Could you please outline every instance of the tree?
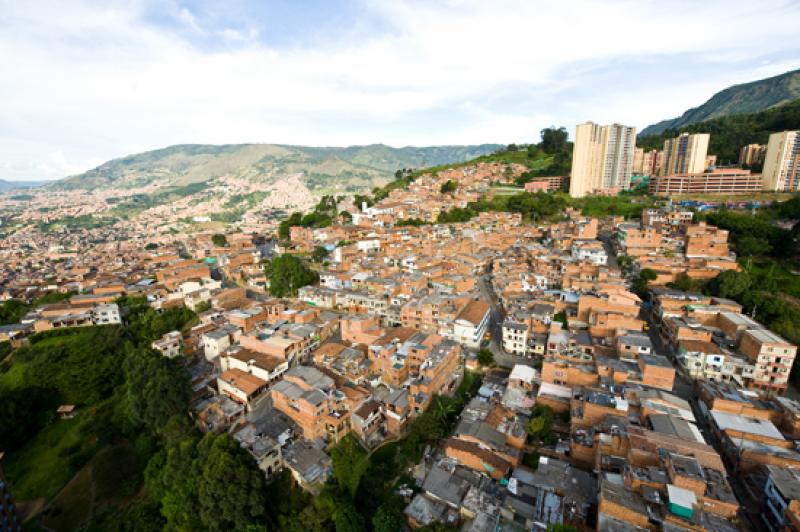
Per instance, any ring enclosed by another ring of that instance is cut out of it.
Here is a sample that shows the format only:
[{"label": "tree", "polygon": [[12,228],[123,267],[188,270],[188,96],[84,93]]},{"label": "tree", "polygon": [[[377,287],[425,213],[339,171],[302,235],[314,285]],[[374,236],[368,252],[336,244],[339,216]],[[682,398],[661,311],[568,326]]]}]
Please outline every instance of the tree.
[{"label": "tree", "polygon": [[186,439],[154,456],[148,464],[145,474],[145,484],[147,492],[162,504],[161,511],[167,521],[170,529],[197,529],[220,530],[241,529],[263,523],[266,499],[263,473],[257,468],[250,455],[244,450],[227,434],[216,435],[208,432],[201,440]]},{"label": "tree", "polygon": [[404,516],[400,504],[402,504],[395,501],[389,501],[380,506],[372,518],[372,522],[375,532],[396,532],[403,530],[405,522]]},{"label": "tree", "polygon": [[10,299],[0,304],[0,325],[19,323],[22,318],[30,309],[30,307],[20,300],[16,299]]},{"label": "tree", "polygon": [[197,487],[201,521],[211,530],[229,530],[233,528],[243,528],[262,518],[266,501],[264,495],[264,475],[255,465],[251,456],[227,434],[217,436],[209,433],[197,444],[197,457],[194,464],[198,472]]},{"label": "tree", "polygon": [[478,361],[480,365],[485,367],[494,365],[495,361],[492,352],[488,349],[483,348],[479,350],[477,357]]},{"label": "tree", "polygon": [[649,268],[645,268],[639,272],[639,276],[634,280],[632,288],[635,293],[644,299],[647,295],[649,291],[649,282],[656,279],[658,275],[655,271]]},{"label": "tree", "polygon": [[747,272],[741,272],[728,270],[721,273],[710,283],[710,287],[713,293],[720,297],[738,299],[745,295],[751,287],[752,280]]},{"label": "tree", "polygon": [[212,237],[212,243],[217,247],[226,247],[227,245],[227,240],[225,235],[223,234],[214,234]]},{"label": "tree", "polygon": [[25,387],[9,389],[0,388],[0,449],[11,451],[24,444],[49,420],[57,403],[57,398],[53,391],[38,387]]},{"label": "tree", "polygon": [[334,514],[334,523],[336,532],[362,532],[366,530],[364,519],[355,508],[352,502],[348,501],[342,501]]},{"label": "tree", "polygon": [[326,248],[321,246],[316,246],[312,253],[312,259],[314,262],[321,263],[324,259],[328,257],[328,252]]},{"label": "tree", "polygon": [[363,449],[354,436],[348,435],[339,442],[331,451],[331,457],[333,465],[333,474],[341,490],[347,493],[351,498],[355,497],[362,476],[369,465],[369,460],[367,454]]},{"label": "tree", "polygon": [[455,192],[458,188],[458,182],[454,180],[449,180],[441,185],[440,190],[441,193],[444,194]]},{"label": "tree", "polygon": [[367,207],[371,207],[374,203],[374,200],[369,196],[360,194],[355,194],[353,202],[354,206],[360,210],[365,203]]},{"label": "tree", "polygon": [[547,406],[536,406],[533,411],[532,416],[525,428],[526,431],[534,440],[545,443],[549,443],[553,438],[552,429],[554,421],[554,415],[552,409]]},{"label": "tree", "polygon": [[152,243],[148,243],[145,247],[145,250],[154,250],[158,248],[158,244],[154,243],[150,242]]},{"label": "tree", "polygon": [[563,127],[558,128],[552,127],[541,130],[541,138],[540,147],[546,154],[554,154],[562,152],[566,149],[567,145],[568,131]]},{"label": "tree", "polygon": [[172,417],[187,411],[191,395],[190,380],[186,371],[170,360],[146,348],[132,349],[125,359],[126,388],[131,412],[136,420],[144,423],[156,433],[166,426]]},{"label": "tree", "polygon": [[299,288],[316,283],[319,279],[318,274],[305,266],[301,259],[291,254],[285,254],[274,258],[266,263],[264,268],[265,274],[270,279],[270,294],[277,297],[295,296]]},{"label": "tree", "polygon": [[739,255],[747,257],[770,255],[772,248],[768,241],[748,235],[738,237],[736,244],[736,250]]}]

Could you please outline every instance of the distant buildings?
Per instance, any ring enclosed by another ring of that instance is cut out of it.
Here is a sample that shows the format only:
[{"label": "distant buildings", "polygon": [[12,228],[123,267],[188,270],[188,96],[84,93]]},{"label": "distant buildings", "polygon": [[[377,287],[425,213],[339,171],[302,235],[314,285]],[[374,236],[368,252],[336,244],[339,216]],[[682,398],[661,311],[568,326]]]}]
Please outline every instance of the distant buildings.
[{"label": "distant buildings", "polygon": [[661,167],[662,157],[663,153],[656,149],[643,153],[642,168],[642,174],[649,176],[657,175]]},{"label": "distant buildings", "polygon": [[576,126],[575,144],[573,153],[572,172],[570,183],[570,195],[574,197],[582,197],[597,191],[606,191],[610,192],[622,190],[629,186],[633,167],[636,133],[636,128],[617,124],[601,126],[590,121]]},{"label": "distant buildings", "polygon": [[659,174],[661,176],[673,174],[696,174],[705,172],[707,152],[710,139],[710,134],[705,133],[695,134],[683,133],[677,137],[664,140],[663,158]]},{"label": "distant buildings", "polygon": [[682,194],[713,194],[746,195],[760,192],[765,187],[761,174],[753,174],[748,170],[729,168],[702,173],[691,174],[687,173],[679,174],[672,174],[654,177],[650,181],[649,190],[651,194],[666,196],[670,196]]},{"label": "distant buildings", "polygon": [[795,192],[800,190],[800,131],[786,131],[778,133],[774,133],[770,135],[764,162],[764,189],[779,192]]},{"label": "distant buildings", "polygon": [[767,150],[767,146],[762,144],[748,144],[740,149],[738,161],[740,165],[752,166],[763,159]]}]

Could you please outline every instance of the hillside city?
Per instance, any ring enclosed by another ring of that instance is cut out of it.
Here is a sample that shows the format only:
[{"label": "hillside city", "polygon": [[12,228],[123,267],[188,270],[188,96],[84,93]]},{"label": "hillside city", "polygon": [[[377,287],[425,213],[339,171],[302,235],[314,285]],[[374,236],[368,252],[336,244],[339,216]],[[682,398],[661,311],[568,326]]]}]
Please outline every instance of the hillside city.
[{"label": "hillside city", "polygon": [[[424,169],[398,169],[394,180],[358,193],[314,194],[294,175],[249,203],[250,185],[234,180],[204,188],[205,201],[180,196],[110,220],[104,215],[135,194],[130,190],[20,190],[0,194],[0,437],[0,530],[287,530],[484,532],[525,530],[672,531],[800,530],[800,376],[794,366],[800,334],[800,272],[792,270],[800,224],[800,131],[773,131],[767,143],[739,145],[738,161],[721,161],[710,149],[713,133],[678,132],[657,149],[638,147],[635,127],[587,122],[570,131],[548,127],[539,143],[504,147],[475,159]],[[208,217],[209,209],[234,209],[237,201],[245,205],[233,219]]]}]

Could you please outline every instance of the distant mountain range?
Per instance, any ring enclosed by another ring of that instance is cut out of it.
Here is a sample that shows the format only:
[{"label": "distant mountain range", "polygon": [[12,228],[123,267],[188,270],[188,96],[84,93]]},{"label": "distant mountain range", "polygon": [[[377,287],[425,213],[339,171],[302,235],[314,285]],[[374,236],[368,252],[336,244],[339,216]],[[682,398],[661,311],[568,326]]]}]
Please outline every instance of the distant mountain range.
[{"label": "distant mountain range", "polygon": [[690,125],[714,119],[745,113],[753,113],[769,109],[800,98],[800,70],[795,70],[777,76],[743,84],[731,86],[717,93],[706,102],[698,107],[687,110],[684,114],[679,117],[662,121],[644,128],[639,135],[643,137],[660,134],[667,130],[678,129]]},{"label": "distant mountain range", "polygon": [[399,168],[420,168],[464,161],[495,151],[502,146],[494,144],[467,146],[443,146],[394,148],[381,144],[345,147],[311,147],[269,144],[239,144],[235,145],[178,145],[112,160],[90,171],[55,182],[50,187],[54,189],[77,189],[136,188],[151,185],[162,187],[180,187],[228,178],[262,184],[269,184],[291,175],[302,174],[301,180],[313,193],[352,193],[370,190],[391,180]]},{"label": "distant mountain range", "polygon": [[49,181],[9,181],[0,179],[0,192],[11,191],[9,190],[27,189],[42,186],[51,182]]}]

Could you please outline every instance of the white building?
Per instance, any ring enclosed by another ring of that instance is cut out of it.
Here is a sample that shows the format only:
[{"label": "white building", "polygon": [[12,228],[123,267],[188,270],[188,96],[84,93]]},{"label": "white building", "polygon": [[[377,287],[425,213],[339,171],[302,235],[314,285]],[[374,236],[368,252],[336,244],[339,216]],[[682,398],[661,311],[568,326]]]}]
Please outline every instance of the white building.
[{"label": "white building", "polygon": [[114,303],[107,303],[105,304],[100,304],[93,307],[91,311],[92,316],[92,320],[95,325],[106,325],[119,324],[121,323],[121,319],[118,305]]}]

